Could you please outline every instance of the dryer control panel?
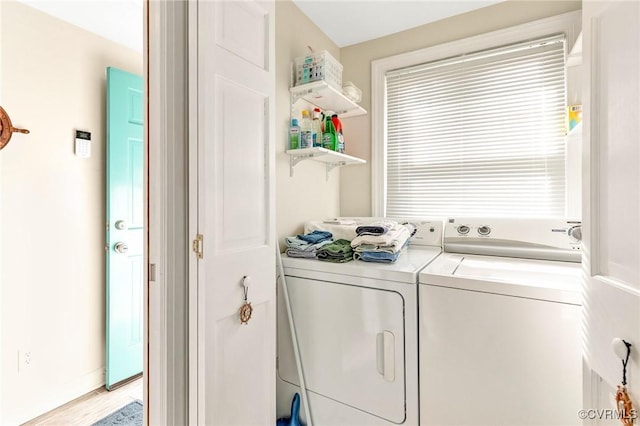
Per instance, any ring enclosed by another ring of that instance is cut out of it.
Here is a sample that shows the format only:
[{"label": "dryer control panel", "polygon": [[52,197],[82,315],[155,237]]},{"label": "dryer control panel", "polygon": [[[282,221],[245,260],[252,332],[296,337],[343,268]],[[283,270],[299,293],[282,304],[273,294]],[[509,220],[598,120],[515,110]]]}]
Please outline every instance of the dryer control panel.
[{"label": "dryer control panel", "polygon": [[441,220],[419,219],[408,219],[406,220],[396,220],[400,223],[411,223],[416,227],[416,231],[410,241],[410,244],[414,246],[435,246],[442,247],[443,229],[443,225]]},{"label": "dryer control panel", "polygon": [[449,218],[445,221],[444,238],[444,250],[449,252],[549,260],[555,260],[577,262],[581,262],[581,241],[582,237],[581,222],[566,219],[512,218]]}]

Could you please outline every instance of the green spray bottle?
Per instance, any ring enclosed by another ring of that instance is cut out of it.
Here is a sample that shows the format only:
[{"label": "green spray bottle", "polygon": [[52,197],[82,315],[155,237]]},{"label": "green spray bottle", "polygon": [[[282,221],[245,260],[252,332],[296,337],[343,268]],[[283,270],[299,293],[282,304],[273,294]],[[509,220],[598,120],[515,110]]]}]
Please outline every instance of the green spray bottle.
[{"label": "green spray bottle", "polygon": [[330,150],[337,151],[338,147],[338,142],[336,130],[330,116],[327,116],[325,122],[325,126],[322,140],[322,144],[323,148]]}]

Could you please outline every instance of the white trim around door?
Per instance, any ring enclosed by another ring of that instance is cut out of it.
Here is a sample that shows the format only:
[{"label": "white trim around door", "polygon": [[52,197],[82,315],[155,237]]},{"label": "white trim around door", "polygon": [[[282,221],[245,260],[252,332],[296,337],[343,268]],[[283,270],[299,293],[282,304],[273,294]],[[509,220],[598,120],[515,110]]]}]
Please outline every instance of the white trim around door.
[{"label": "white trim around door", "polygon": [[148,148],[146,162],[148,169],[148,262],[149,266],[148,295],[148,344],[146,350],[145,376],[147,381],[145,424],[187,424],[189,419],[188,405],[189,385],[188,376],[189,362],[188,344],[189,336],[188,309],[189,296],[188,287],[189,278],[188,179],[188,134],[187,25],[188,2],[158,1],[146,1],[145,5],[147,13],[145,64],[147,72],[147,132]]}]

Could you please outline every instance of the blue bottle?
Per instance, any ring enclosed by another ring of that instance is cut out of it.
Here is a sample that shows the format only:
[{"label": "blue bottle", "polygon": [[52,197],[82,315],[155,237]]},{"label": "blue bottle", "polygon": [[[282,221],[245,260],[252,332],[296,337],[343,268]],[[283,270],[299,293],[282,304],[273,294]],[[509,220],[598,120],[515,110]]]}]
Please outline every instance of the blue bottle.
[{"label": "blue bottle", "polygon": [[291,122],[291,125],[289,131],[289,149],[296,149],[300,148],[300,127],[298,123],[298,120],[294,118]]}]

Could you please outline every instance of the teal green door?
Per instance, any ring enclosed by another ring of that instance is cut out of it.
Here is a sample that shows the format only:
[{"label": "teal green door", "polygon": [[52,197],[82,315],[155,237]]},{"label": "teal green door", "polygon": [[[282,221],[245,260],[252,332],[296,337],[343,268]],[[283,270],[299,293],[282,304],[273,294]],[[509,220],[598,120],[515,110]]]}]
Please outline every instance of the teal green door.
[{"label": "teal green door", "polygon": [[109,66],[107,70],[107,174],[106,181],[107,203],[106,310],[106,386],[109,390],[113,385],[142,372],[143,365],[144,261],[143,254],[144,240],[143,157],[143,84],[141,77]]}]

